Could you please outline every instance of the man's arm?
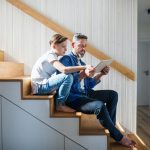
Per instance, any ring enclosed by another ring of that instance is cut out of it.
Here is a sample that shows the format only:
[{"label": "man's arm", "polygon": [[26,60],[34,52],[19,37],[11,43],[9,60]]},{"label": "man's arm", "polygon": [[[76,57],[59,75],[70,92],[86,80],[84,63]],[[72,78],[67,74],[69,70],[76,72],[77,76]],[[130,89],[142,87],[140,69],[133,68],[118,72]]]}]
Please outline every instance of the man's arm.
[{"label": "man's arm", "polygon": [[91,89],[95,87],[98,83],[100,83],[102,76],[107,75],[110,69],[109,67],[105,67],[103,70],[94,77],[92,78],[86,78],[86,87],[84,88],[89,89]]}]

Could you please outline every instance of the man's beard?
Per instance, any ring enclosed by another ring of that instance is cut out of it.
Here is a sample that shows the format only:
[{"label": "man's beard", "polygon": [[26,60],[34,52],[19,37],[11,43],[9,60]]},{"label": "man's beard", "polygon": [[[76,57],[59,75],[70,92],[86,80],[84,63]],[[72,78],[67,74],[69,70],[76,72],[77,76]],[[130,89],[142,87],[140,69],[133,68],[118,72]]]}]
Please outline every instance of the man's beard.
[{"label": "man's beard", "polygon": [[82,51],[79,53],[78,52],[79,58],[83,58],[85,54],[85,51],[84,50]]}]

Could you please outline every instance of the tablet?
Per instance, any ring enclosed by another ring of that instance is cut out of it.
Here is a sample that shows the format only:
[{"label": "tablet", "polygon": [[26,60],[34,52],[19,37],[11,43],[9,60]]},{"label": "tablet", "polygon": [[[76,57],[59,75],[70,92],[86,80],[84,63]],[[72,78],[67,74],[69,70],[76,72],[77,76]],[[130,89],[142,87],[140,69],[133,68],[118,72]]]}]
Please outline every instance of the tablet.
[{"label": "tablet", "polygon": [[110,59],[108,60],[103,60],[95,67],[96,71],[96,73],[98,73],[104,69],[102,68],[106,68],[105,67],[110,65],[113,61],[114,60]]}]

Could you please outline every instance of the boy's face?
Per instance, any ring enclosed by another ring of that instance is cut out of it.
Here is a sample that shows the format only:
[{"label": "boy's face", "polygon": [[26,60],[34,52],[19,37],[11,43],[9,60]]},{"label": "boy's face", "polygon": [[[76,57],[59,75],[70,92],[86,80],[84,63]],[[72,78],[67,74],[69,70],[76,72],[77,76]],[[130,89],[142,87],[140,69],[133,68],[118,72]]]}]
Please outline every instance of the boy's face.
[{"label": "boy's face", "polygon": [[86,51],[85,49],[87,45],[87,40],[85,39],[79,39],[79,40],[73,43],[72,44],[73,49],[74,49],[76,54],[80,57],[83,57]]},{"label": "boy's face", "polygon": [[54,46],[53,46],[55,50],[55,53],[59,56],[63,56],[67,50],[67,40],[59,44],[54,44]]}]

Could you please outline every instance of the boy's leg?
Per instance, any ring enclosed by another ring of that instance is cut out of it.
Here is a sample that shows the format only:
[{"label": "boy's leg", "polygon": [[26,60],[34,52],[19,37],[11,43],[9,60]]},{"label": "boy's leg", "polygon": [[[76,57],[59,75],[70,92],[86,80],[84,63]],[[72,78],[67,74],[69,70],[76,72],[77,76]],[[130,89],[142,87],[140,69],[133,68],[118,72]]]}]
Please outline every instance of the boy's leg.
[{"label": "boy's leg", "polygon": [[55,97],[56,99],[56,109],[57,111],[70,112],[75,112],[75,110],[74,110],[69,107],[65,105],[65,102],[70,92],[70,88],[71,88],[73,82],[73,78],[71,74],[65,75],[67,74],[57,74],[59,75],[54,75],[48,79],[46,83],[38,85],[38,94],[49,94],[54,91],[57,90],[57,96]]}]

